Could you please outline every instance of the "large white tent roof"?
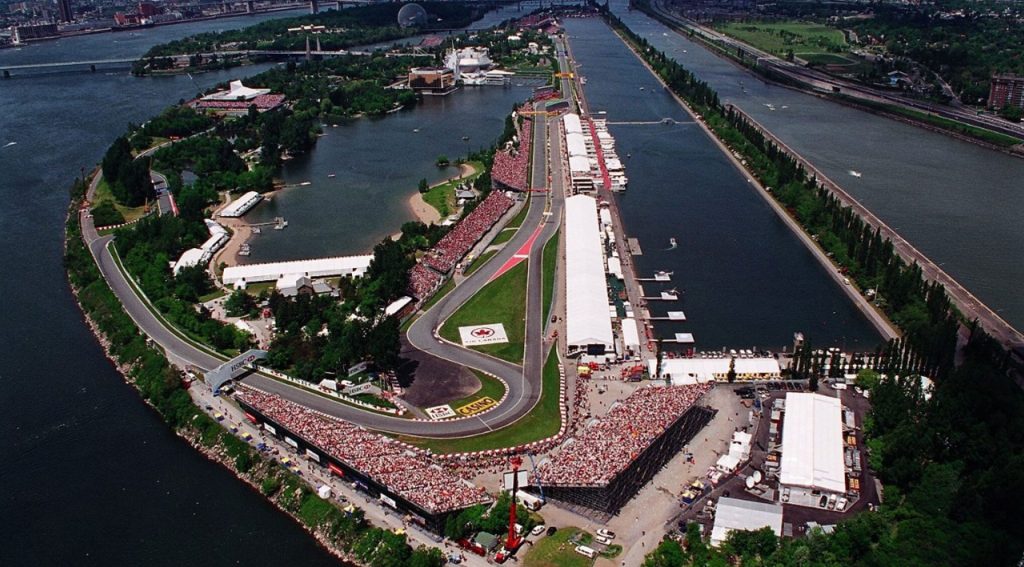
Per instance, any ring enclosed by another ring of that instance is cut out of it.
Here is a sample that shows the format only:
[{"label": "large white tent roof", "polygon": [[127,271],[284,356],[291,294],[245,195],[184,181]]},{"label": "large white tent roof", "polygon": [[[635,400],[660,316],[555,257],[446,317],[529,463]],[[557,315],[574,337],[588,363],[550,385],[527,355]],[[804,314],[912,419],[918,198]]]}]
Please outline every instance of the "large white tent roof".
[{"label": "large white tent roof", "polygon": [[584,155],[570,155],[569,160],[570,170],[573,175],[580,174],[585,174],[591,172],[590,162],[589,158]]},{"label": "large white tent roof", "polygon": [[623,341],[624,345],[628,348],[638,348],[640,345],[640,336],[636,320],[631,318],[624,318],[621,322]]},{"label": "large white tent roof", "polygon": [[783,509],[781,505],[742,500],[728,497],[721,497],[718,502],[715,513],[715,521],[711,537],[711,544],[717,548],[728,536],[729,532],[736,530],[756,530],[766,527],[770,527],[776,536],[782,536]]},{"label": "large white tent roof", "polygon": [[249,191],[236,199],[227,205],[219,212],[219,216],[224,217],[238,217],[243,215],[257,203],[262,199],[262,195],[254,191]]},{"label": "large white tent roof", "polygon": [[241,80],[230,81],[229,90],[225,91],[219,91],[203,97],[202,100],[219,101],[224,101],[251,100],[259,96],[268,94],[272,91],[270,89],[250,88],[243,85]]},{"label": "large white tent roof", "polygon": [[590,345],[604,344],[609,350],[613,345],[613,335],[609,316],[604,265],[598,222],[597,204],[594,198],[584,195],[576,195],[565,200],[566,222],[566,241],[567,327],[566,332],[568,346],[581,348]]},{"label": "large white tent roof", "polygon": [[579,116],[575,114],[568,114],[562,117],[566,133],[577,133],[582,134],[582,125]]},{"label": "large white tent roof", "polygon": [[841,403],[839,399],[812,393],[788,393],[786,399],[786,409],[783,427],[783,441],[780,480],[782,484],[839,492],[845,492],[846,488],[842,438]]},{"label": "large white tent roof", "polygon": [[577,133],[571,133],[566,136],[566,141],[568,153],[569,156],[582,156],[586,157],[588,155],[584,135]]},{"label": "large white tent roof", "polygon": [[227,285],[268,281],[276,281],[287,275],[302,275],[312,278],[352,275],[350,276],[361,277],[369,266],[373,258],[372,254],[352,256],[336,257],[294,261],[279,262],[234,266],[225,268],[223,274],[223,283]]},{"label": "large white tent roof", "polygon": [[[706,382],[717,379],[722,379],[727,375],[731,357],[717,357],[715,358],[685,358],[663,359],[661,365],[661,376],[668,375],[674,384],[681,385]],[[748,358],[736,357],[734,369],[739,378],[754,377],[777,377],[781,372],[778,361],[772,357],[760,357]],[[652,377],[654,374],[654,361],[650,361]]]}]

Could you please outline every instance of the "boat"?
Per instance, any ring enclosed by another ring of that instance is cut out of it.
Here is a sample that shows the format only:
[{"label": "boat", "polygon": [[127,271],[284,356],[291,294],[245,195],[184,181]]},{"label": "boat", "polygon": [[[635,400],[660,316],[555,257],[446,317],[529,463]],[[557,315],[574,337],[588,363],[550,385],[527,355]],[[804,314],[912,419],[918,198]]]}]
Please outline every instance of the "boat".
[{"label": "boat", "polygon": [[299,186],[308,186],[312,185],[312,182],[308,181],[304,181],[299,184]]},{"label": "boat", "polygon": [[852,170],[850,170],[849,173],[852,176],[858,178],[862,177],[862,173],[858,171]]},{"label": "boat", "polygon": [[666,249],[668,250],[673,250],[677,248],[677,241],[675,237],[671,237],[669,240],[669,244],[670,244],[669,248]]},{"label": "boat", "polygon": [[463,136],[462,139],[464,141],[469,141],[470,139],[470,137],[468,136]]},{"label": "boat", "polygon": [[646,88],[642,86],[640,87],[639,88],[640,91],[644,91],[645,89]]},{"label": "boat", "polygon": [[331,173],[326,177],[331,178],[335,178],[337,174]]},{"label": "boat", "polygon": [[413,133],[419,133],[419,128],[414,128],[413,131]]}]

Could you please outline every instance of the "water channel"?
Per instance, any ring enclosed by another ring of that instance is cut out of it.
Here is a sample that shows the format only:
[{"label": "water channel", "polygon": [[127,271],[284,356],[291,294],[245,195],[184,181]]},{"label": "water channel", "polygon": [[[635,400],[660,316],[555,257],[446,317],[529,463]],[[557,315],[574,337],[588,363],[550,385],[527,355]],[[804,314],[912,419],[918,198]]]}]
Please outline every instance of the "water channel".
[{"label": "water channel", "polygon": [[[792,344],[793,332],[802,332],[816,344],[870,351],[880,340],[877,333],[820,265],[724,155],[599,18],[565,20],[580,75],[587,77],[586,92],[592,113],[605,112],[630,181],[628,191],[618,197],[626,234],[638,238],[644,255],[634,258],[639,277],[649,277],[659,270],[674,272],[671,284],[645,284],[648,297],[672,286],[683,292],[681,302],[650,301],[654,316],[673,310],[684,310],[687,322],[657,322],[658,337],[670,337],[677,332],[693,332],[697,349],[740,348],[780,348]],[[665,117],[682,123],[670,125],[659,123]],[[678,247],[671,250],[670,239],[675,237]]]},{"label": "water channel", "polygon": [[638,11],[628,11],[625,0],[610,0],[611,9],[635,31],[714,87],[724,102],[730,102],[744,110],[824,172],[1016,328],[1024,329],[1024,296],[1019,292],[1024,281],[1024,225],[1019,218],[1024,208],[1024,159],[1013,157],[937,133],[820,99],[811,95],[760,81],[756,76],[675,33]]}]

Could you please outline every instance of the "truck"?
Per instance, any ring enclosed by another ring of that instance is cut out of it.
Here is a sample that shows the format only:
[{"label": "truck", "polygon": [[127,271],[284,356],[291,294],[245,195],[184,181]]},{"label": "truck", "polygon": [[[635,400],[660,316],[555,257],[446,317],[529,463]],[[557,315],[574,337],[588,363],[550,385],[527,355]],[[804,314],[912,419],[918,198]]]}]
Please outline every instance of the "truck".
[{"label": "truck", "polygon": [[540,498],[519,489],[516,494],[516,501],[531,511],[538,511],[543,506],[543,502]]}]

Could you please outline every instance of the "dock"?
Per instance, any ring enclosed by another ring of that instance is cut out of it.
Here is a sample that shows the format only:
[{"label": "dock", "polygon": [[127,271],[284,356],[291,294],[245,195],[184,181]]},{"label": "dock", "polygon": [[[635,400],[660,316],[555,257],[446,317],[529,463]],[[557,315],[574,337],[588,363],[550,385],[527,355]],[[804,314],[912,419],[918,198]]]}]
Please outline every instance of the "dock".
[{"label": "dock", "polygon": [[636,281],[641,281],[670,282],[673,272],[666,272],[662,271],[656,273],[653,277],[647,278],[636,278]]},{"label": "dock", "polygon": [[634,237],[628,237],[627,241],[629,248],[630,254],[635,256],[639,256],[643,255],[638,239]]},{"label": "dock", "polygon": [[660,342],[667,343],[689,344],[693,344],[695,341],[694,337],[692,333],[675,333],[674,338],[670,338],[660,339]]},{"label": "dock", "polygon": [[645,296],[641,298],[649,301],[678,301],[679,297],[678,293],[674,291],[662,291],[659,296]]},{"label": "dock", "polygon": [[655,321],[685,321],[686,319],[685,313],[682,311],[669,311],[666,316],[662,316],[648,317],[648,320]]}]

